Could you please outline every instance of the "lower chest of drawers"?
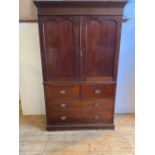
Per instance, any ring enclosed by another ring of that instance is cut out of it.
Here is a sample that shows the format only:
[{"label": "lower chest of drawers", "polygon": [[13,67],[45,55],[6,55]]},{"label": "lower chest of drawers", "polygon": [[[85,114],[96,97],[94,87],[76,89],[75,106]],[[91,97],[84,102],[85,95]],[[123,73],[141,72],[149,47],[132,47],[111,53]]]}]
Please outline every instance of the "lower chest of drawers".
[{"label": "lower chest of drawers", "polygon": [[54,124],[75,123],[111,123],[113,119],[113,100],[111,99],[105,99],[103,100],[96,100],[92,101],[86,100],[55,100],[47,102],[47,108],[48,118],[48,122]]},{"label": "lower chest of drawers", "polygon": [[49,130],[61,129],[61,127],[64,131],[64,127],[67,129],[71,127],[74,129],[79,128],[84,128],[82,127],[88,128],[105,127],[109,126],[113,129],[113,119],[114,105],[114,101],[115,85],[61,85],[45,85],[46,106],[47,122],[47,126]]}]

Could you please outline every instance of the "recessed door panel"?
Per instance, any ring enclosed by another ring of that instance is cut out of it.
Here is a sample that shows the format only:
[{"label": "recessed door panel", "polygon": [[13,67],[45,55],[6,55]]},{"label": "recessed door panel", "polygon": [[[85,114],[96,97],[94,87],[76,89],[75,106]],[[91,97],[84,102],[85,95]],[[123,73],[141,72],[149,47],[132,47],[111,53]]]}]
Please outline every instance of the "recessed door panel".
[{"label": "recessed door panel", "polygon": [[40,17],[40,19],[41,32],[43,36],[42,44],[44,48],[44,50],[42,50],[42,54],[44,55],[44,59],[42,60],[44,64],[45,70],[44,77],[45,81],[63,81],[78,80],[79,72],[78,74],[79,68],[78,59],[78,46],[79,36],[78,29],[79,31],[78,22],[78,18],[76,17],[67,16],[63,17],[64,16],[59,16],[55,17],[53,16],[51,17]]},{"label": "recessed door panel", "polygon": [[82,48],[84,55],[84,69],[83,71],[84,75],[84,79],[90,81],[88,80],[96,81],[109,80],[113,80],[114,68],[115,48],[116,40],[117,22],[110,17],[106,17],[102,16],[98,17],[94,16],[90,16],[88,17],[84,17],[81,19],[82,31]]}]

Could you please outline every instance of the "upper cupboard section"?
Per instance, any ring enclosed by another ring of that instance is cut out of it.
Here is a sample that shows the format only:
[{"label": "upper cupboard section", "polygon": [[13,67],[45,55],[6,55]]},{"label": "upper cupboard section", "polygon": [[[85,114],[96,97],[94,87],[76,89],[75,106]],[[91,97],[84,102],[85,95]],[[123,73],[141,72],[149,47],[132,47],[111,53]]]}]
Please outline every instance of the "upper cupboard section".
[{"label": "upper cupboard section", "polygon": [[120,29],[121,17],[119,16],[45,16],[39,16],[40,36],[42,36],[41,45],[42,62],[44,82],[72,82],[81,81],[94,82],[114,81],[116,80],[118,60],[119,42]]}]

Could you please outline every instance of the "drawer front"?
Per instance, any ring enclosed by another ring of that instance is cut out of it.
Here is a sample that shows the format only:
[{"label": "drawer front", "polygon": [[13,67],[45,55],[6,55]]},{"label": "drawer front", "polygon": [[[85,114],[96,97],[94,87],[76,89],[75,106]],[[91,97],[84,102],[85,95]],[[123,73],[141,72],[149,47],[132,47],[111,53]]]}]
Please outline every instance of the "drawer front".
[{"label": "drawer front", "polygon": [[114,97],[115,95],[115,85],[113,84],[107,84],[103,85],[82,85],[81,88],[81,97],[84,98],[93,98],[97,99],[105,97]]},{"label": "drawer front", "polygon": [[85,110],[83,111],[90,110],[94,110],[105,111],[109,110],[107,111],[112,111],[114,106],[114,100],[112,99],[104,99],[100,100],[52,100],[47,102],[47,110],[48,112],[55,111],[78,110],[82,110],[80,111]]},{"label": "drawer front", "polygon": [[80,94],[79,89],[81,88],[77,85],[46,85],[44,86],[45,90],[45,93],[47,101],[55,98],[64,99],[68,99],[79,98]]},{"label": "drawer front", "polygon": [[112,112],[102,112],[98,111],[94,112],[90,111],[66,111],[62,112],[58,111],[59,112],[52,112],[49,114],[48,115],[48,123],[51,124],[58,124],[75,123],[112,123],[113,121],[113,116]]}]

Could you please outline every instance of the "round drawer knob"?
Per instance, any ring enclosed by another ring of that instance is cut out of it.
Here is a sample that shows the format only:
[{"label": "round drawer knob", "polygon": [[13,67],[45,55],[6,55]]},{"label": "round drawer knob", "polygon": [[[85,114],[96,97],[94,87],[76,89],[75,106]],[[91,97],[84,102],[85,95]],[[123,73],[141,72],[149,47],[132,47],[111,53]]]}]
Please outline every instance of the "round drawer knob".
[{"label": "round drawer knob", "polygon": [[61,103],[60,106],[62,108],[66,107],[66,104],[65,103]]},{"label": "round drawer knob", "polygon": [[66,95],[66,91],[64,90],[60,90],[60,94],[64,95],[65,93]]},{"label": "round drawer knob", "polygon": [[101,93],[101,90],[97,89],[95,89],[95,94],[97,94],[97,95]]},{"label": "round drawer knob", "polygon": [[66,116],[63,116],[59,119],[64,120],[68,119],[67,118]]},{"label": "round drawer knob", "polygon": [[99,120],[100,118],[99,114],[98,116],[97,114],[94,118],[96,119],[94,120]]},{"label": "round drawer knob", "polygon": [[100,104],[99,103],[95,103],[94,105],[95,107],[99,107]]}]

